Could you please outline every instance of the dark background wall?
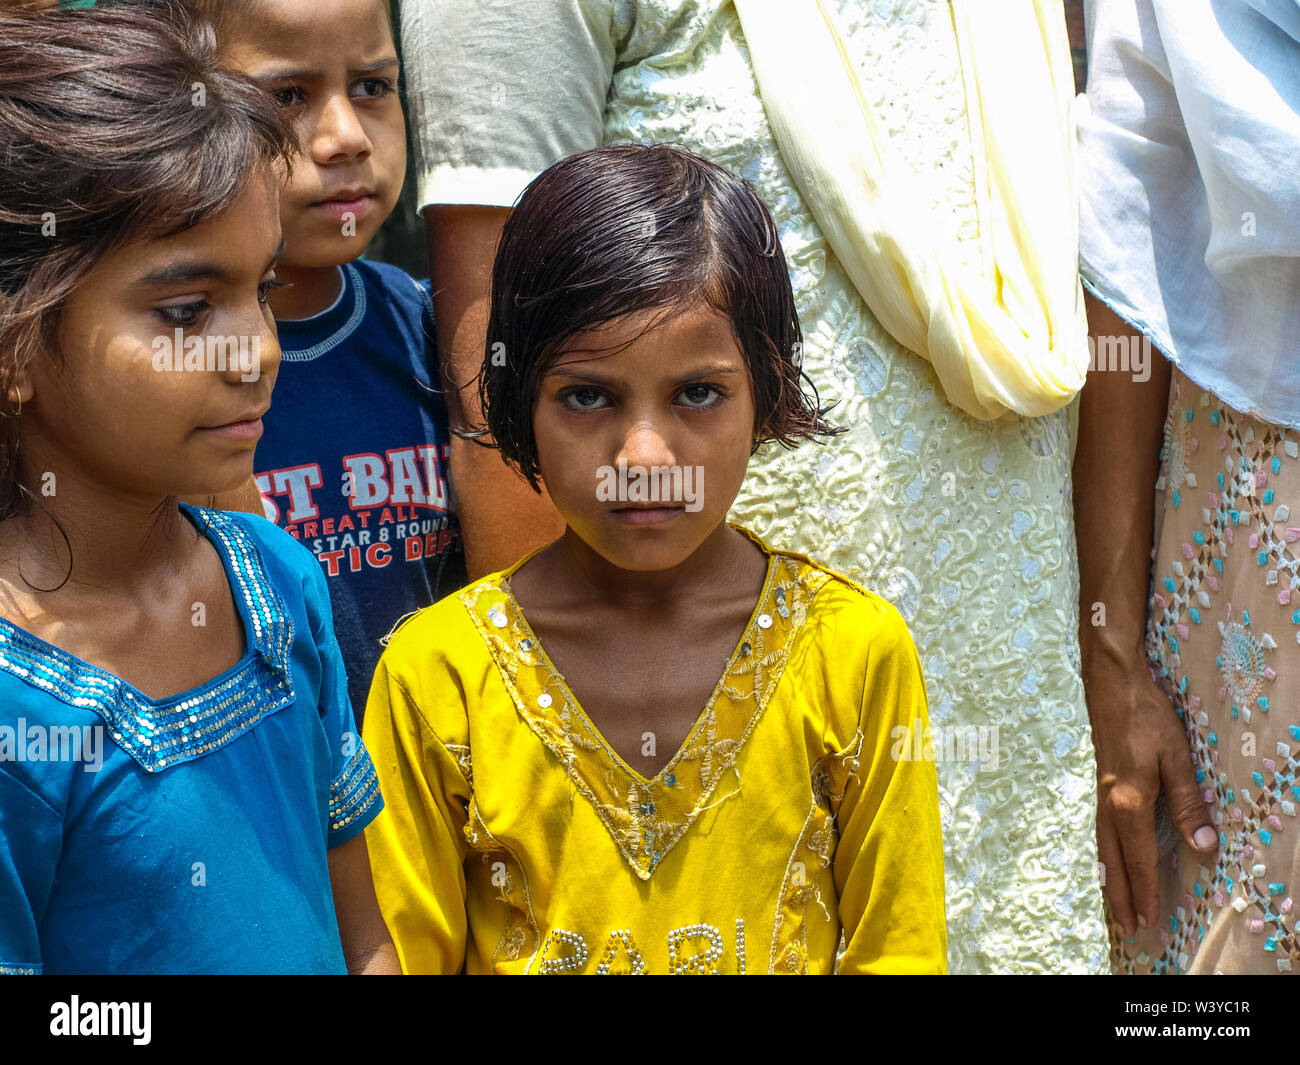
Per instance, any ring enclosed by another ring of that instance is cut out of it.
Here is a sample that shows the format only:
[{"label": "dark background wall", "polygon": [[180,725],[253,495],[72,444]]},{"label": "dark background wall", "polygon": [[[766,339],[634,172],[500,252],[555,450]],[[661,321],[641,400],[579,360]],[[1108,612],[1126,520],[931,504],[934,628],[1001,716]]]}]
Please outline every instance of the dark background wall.
[{"label": "dark background wall", "polygon": [[[407,119],[408,162],[405,184],[397,206],[381,228],[367,250],[366,257],[400,266],[413,276],[421,279],[429,277],[422,220],[417,212],[413,142],[409,125],[409,110]],[[394,32],[401,55],[399,0],[391,0]],[[405,101],[405,85],[403,80],[399,88]]]}]

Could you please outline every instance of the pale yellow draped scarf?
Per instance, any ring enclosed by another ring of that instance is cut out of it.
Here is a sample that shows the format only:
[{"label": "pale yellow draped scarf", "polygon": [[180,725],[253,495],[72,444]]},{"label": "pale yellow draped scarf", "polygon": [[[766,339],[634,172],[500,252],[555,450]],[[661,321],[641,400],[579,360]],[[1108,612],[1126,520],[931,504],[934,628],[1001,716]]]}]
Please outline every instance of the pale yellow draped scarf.
[{"label": "pale yellow draped scarf", "polygon": [[951,403],[986,420],[1011,412],[1035,417],[1067,404],[1084,384],[1089,359],[1077,266],[1078,229],[1073,167],[1072,70],[1061,0],[950,0],[965,85],[980,233],[980,269],[962,268],[955,246],[939,240],[908,164],[894,151],[868,101],[836,26],[821,0],[735,0],[767,115],[783,158],[831,248],[873,314],[894,339],[931,362]]}]

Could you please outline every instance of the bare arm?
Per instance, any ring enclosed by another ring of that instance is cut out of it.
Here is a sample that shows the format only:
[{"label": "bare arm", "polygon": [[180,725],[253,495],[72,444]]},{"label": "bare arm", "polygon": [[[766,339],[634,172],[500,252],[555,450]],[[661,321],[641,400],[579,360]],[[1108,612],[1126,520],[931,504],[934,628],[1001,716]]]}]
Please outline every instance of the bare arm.
[{"label": "bare arm", "polygon": [[[425,212],[435,307],[435,320],[450,420],[454,428],[482,427],[475,380],[483,362],[491,271],[498,236],[509,214],[509,208],[458,205],[428,207]],[[504,568],[530,551],[560,537],[565,525],[546,495],[539,496],[503,462],[496,451],[452,435],[451,464],[470,580]]]},{"label": "bare arm", "polygon": [[327,852],[333,897],[343,949],[349,975],[372,975],[401,974],[400,964],[375,896],[365,836],[363,832]]},{"label": "bare arm", "polygon": [[[1080,623],[1082,670],[1098,763],[1098,845],[1111,912],[1126,937],[1158,921],[1157,857],[1153,809],[1157,795],[1164,790],[1174,825],[1193,848],[1209,851],[1218,843],[1195,779],[1184,729],[1166,696],[1149,677],[1145,649],[1146,612],[1155,514],[1154,494],[1170,379],[1169,362],[1156,357],[1148,381],[1136,382],[1127,372],[1090,372],[1080,402],[1079,441],[1073,470],[1081,588]],[[1141,337],[1104,304],[1087,296],[1087,312],[1094,343],[1098,337]]]}]

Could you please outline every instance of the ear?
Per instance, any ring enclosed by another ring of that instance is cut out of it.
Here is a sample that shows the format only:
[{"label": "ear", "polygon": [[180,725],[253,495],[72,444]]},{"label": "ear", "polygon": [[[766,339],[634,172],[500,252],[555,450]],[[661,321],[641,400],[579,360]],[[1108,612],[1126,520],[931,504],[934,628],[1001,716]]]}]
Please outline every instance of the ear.
[{"label": "ear", "polygon": [[35,384],[32,376],[27,368],[23,368],[14,374],[6,391],[5,398],[9,405],[13,414],[20,413],[22,406],[30,404],[35,394]]}]

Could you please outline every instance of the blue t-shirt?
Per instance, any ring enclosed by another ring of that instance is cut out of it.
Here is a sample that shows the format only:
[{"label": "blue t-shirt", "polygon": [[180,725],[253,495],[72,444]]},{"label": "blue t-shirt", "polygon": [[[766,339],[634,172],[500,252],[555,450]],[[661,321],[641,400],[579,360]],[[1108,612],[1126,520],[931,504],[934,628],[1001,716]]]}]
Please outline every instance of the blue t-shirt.
[{"label": "blue t-shirt", "polygon": [[221,556],[245,636],[245,653],[236,666],[198,688],[156,702],[119,678],[0,619],[0,973],[345,973],[326,850],[356,836],[383,808],[375,772],[353,719],[322,573],[310,553],[260,517],[181,506]]},{"label": "blue t-shirt", "polygon": [[310,319],[277,323],[283,359],[254,463],[267,517],[312,549],[326,574],[355,713],[360,721],[384,639],[401,617],[437,601],[466,583],[465,565],[448,473],[449,442],[448,419],[438,373],[429,287],[389,264],[358,261],[341,267],[342,293],[332,308]]}]

